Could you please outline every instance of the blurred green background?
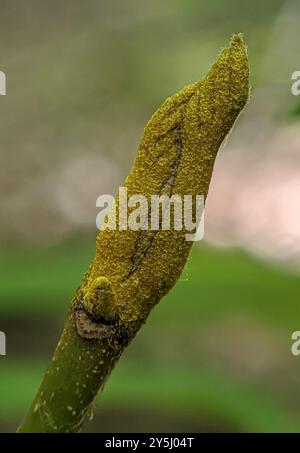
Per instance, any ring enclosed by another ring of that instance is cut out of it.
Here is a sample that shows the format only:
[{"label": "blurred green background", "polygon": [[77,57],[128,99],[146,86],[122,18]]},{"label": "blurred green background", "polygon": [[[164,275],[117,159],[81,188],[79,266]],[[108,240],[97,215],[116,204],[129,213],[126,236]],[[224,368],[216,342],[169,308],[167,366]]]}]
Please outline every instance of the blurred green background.
[{"label": "blurred green background", "polygon": [[300,329],[300,262],[299,161],[300,127],[298,120],[300,101],[290,93],[292,71],[300,70],[297,36],[300,9],[296,1],[270,0],[263,1],[171,0],[162,1],[46,0],[0,0],[0,68],[7,76],[7,96],[0,98],[0,329],[7,335],[7,356],[0,358],[0,432],[15,431],[33,397],[55,345],[73,294],[94,253],[96,208],[95,202],[98,195],[117,192],[131,166],[144,125],[165,98],[203,75],[234,32],[243,32],[248,45],[251,67],[252,101],[241,117],[217,163],[207,203],[205,241],[196,244],[179,282],[154,311],[115,369],[95,409],[95,417],[84,429],[90,432],[106,431],[259,432],[300,431],[300,359],[291,354],[291,333]]}]

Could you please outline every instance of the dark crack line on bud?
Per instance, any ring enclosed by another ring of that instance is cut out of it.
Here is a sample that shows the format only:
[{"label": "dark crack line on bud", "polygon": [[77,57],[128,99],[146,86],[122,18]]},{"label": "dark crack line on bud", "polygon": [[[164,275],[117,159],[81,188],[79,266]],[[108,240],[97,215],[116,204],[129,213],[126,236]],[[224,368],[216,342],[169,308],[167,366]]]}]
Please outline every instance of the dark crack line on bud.
[{"label": "dark crack line on bud", "polygon": [[[135,244],[133,254],[131,258],[132,265],[130,270],[127,275],[123,278],[123,282],[129,278],[132,274],[136,272],[139,266],[145,258],[151,247],[159,230],[157,231],[151,231],[139,230],[137,238]],[[182,144],[181,129],[180,124],[171,130],[175,132],[175,137],[176,155],[170,167],[170,172],[165,181],[163,181],[159,192],[159,196],[164,195],[171,196],[176,176],[177,176],[179,166],[182,154]]]}]

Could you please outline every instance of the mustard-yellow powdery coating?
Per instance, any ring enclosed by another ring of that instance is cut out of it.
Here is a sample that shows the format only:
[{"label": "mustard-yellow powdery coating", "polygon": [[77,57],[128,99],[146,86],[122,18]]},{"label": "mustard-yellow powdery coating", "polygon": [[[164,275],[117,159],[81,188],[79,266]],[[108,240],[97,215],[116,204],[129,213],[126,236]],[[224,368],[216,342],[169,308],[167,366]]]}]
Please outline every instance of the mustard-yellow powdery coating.
[{"label": "mustard-yellow powdery coating", "polygon": [[[142,194],[150,200],[151,195],[164,194],[192,194],[207,195],[217,151],[246,103],[249,95],[249,70],[246,50],[241,35],[234,35],[231,40],[229,46],[222,51],[214,65],[203,79],[187,87],[168,99],[164,103],[154,114],[145,128],[133,167],[125,182],[129,195]],[[185,231],[129,231],[116,231],[104,230],[97,235],[96,256],[82,285],[83,292],[91,293],[91,288],[95,288],[95,279],[103,276],[109,281],[114,294],[117,313],[121,321],[130,328],[140,324],[147,316],[152,307],[167,293],[177,280],[187,259],[192,243],[185,240]],[[94,304],[90,297],[89,304]],[[119,200],[116,203],[118,209]]]},{"label": "mustard-yellow powdery coating", "polygon": [[102,318],[106,321],[113,321],[115,317],[116,313],[116,304],[115,297],[113,293],[112,288],[108,279],[103,276],[101,276],[94,279],[88,287],[84,295],[84,305],[87,311],[93,319],[98,320]]}]

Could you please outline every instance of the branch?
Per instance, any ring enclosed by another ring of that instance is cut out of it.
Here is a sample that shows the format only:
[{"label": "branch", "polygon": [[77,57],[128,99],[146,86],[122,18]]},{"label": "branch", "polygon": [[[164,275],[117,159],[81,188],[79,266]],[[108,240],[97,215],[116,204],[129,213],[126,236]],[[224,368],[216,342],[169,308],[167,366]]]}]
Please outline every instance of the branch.
[{"label": "branch", "polygon": [[[113,231],[105,229],[98,234],[96,245],[96,255],[75,295],[60,339],[51,362],[31,407],[18,432],[78,432],[91,412],[92,404],[124,350],[145,321],[151,310],[173,286],[179,277],[188,256],[192,243],[185,240],[185,230],[155,231],[121,231],[117,228]],[[125,182],[129,197],[134,194],[142,194],[149,199],[154,194],[207,195],[217,151],[249,97],[249,74],[247,57],[241,34],[231,38],[229,47],[223,50],[205,78],[185,88],[175,95],[167,99],[152,117],[144,131],[134,165]],[[117,210],[121,202],[118,198],[116,204]]]}]

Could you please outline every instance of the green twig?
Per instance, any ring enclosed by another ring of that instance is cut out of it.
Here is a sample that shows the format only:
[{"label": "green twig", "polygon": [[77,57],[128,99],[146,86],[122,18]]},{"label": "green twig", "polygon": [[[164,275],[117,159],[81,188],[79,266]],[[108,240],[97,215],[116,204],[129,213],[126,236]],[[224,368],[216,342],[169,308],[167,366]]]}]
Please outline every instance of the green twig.
[{"label": "green twig", "polygon": [[[51,362],[31,407],[18,432],[74,432],[80,430],[85,420],[89,417],[93,403],[123,351],[145,321],[151,310],[176,282],[187,259],[192,243],[185,240],[185,230],[177,231],[173,228],[169,231],[135,231],[103,230],[97,236],[96,255],[74,298],[60,339]],[[241,34],[232,38],[229,46],[223,50],[205,78],[185,88],[177,94],[167,99],[150,120],[144,131],[134,165],[125,183],[129,195],[142,193],[148,199],[154,194],[201,194],[206,197],[218,149],[247,101],[249,93],[249,76],[247,57]]]}]

